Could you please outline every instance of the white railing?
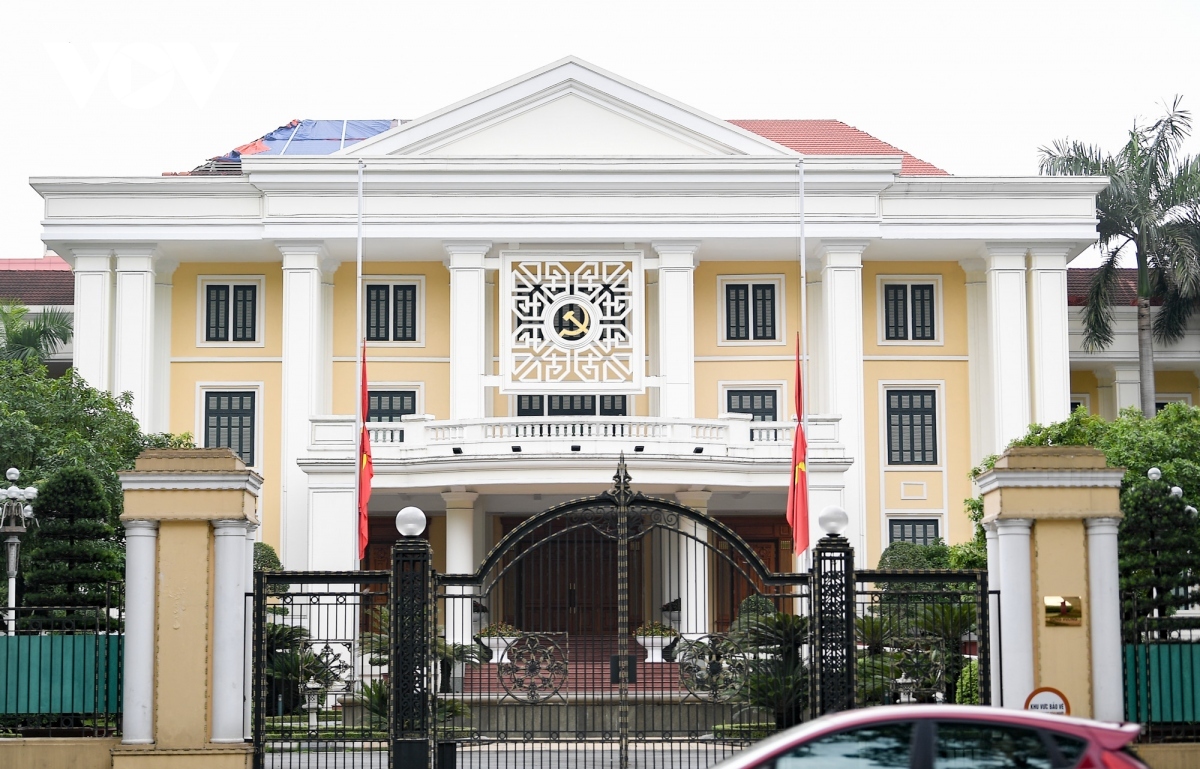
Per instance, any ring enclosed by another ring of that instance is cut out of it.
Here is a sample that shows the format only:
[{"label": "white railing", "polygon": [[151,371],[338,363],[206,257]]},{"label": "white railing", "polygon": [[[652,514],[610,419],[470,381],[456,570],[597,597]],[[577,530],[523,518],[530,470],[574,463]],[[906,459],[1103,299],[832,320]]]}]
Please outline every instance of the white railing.
[{"label": "white railing", "polygon": [[[398,451],[398,456],[416,458],[423,454],[443,456],[453,449],[454,453],[494,455],[511,452],[518,445],[521,452],[554,454],[573,451],[636,451],[648,454],[683,456],[697,454],[771,458],[789,456],[796,426],[795,422],[753,422],[747,414],[727,414],[718,419],[672,419],[657,417],[504,417],[450,421],[436,420],[428,415],[408,415],[399,423],[367,423],[377,457]],[[355,444],[353,417],[323,416],[311,419],[310,451],[343,450]],[[838,437],[839,417],[816,416],[808,419],[807,434],[810,457],[834,459],[845,454]]]}]

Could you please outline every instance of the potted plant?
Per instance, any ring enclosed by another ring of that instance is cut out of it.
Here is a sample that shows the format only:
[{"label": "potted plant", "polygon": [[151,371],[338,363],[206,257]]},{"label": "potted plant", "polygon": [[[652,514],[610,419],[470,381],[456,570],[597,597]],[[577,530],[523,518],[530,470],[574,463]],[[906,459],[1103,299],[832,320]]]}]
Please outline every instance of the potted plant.
[{"label": "potted plant", "polygon": [[659,663],[664,662],[663,655],[663,649],[676,639],[680,635],[676,630],[657,621],[645,622],[635,630],[633,634],[637,642],[647,650],[647,663]]},{"label": "potted plant", "polygon": [[508,649],[517,639],[520,635],[521,631],[509,624],[497,621],[486,626],[478,634],[479,641],[491,651],[491,663],[495,664],[508,662],[507,653]]},{"label": "potted plant", "polygon": [[681,616],[681,598],[676,598],[661,605],[662,616],[667,623],[678,623]]}]

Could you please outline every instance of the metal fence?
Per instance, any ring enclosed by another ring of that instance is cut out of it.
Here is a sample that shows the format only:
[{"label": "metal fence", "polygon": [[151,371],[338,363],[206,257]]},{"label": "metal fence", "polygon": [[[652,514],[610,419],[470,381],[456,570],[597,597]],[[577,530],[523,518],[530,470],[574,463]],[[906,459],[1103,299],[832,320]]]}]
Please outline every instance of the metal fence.
[{"label": "metal fence", "polygon": [[988,623],[990,603],[985,571],[858,571],[855,616],[856,657],[855,661],[856,705],[860,707],[872,705],[915,703],[991,704],[991,680]]},{"label": "metal fence", "polygon": [[390,767],[388,735],[389,677],[389,572],[255,572],[253,626],[252,718],[256,768],[341,766],[346,755],[354,755],[353,766],[366,769]]},{"label": "metal fence", "polygon": [[1141,742],[1200,742],[1200,617],[1188,611],[1168,615],[1153,608],[1138,605],[1138,596],[1126,593],[1123,602],[1123,662],[1126,720],[1142,724]]},{"label": "metal fence", "polygon": [[109,736],[120,732],[123,662],[123,593],[121,585],[110,585],[105,592],[103,605],[91,607],[69,606],[26,606],[0,612],[4,617],[0,639],[0,737],[64,737]]}]

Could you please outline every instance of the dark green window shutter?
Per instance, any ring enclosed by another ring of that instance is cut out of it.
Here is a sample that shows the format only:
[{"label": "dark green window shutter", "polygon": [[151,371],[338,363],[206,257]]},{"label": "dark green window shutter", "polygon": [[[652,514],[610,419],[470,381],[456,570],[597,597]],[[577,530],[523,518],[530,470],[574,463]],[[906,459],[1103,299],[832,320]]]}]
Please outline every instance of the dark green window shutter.
[{"label": "dark green window shutter", "polygon": [[233,449],[247,466],[253,466],[255,461],[254,451],[255,439],[255,392],[230,392],[220,391],[205,393],[205,447],[210,448],[219,447]]},{"label": "dark green window shutter", "polygon": [[773,390],[728,390],[727,395],[727,411],[731,413],[744,413],[751,414],[754,421],[777,421],[777,392]]},{"label": "dark green window shutter", "polygon": [[229,285],[207,285],[206,290],[206,329],[205,340],[209,342],[220,341],[229,341],[228,317]]},{"label": "dark green window shutter", "polygon": [[394,341],[417,341],[417,285],[395,285],[394,290]]},{"label": "dark green window shutter", "polygon": [[368,407],[367,422],[400,422],[402,416],[416,413],[415,404],[416,392],[407,390],[397,391],[379,391],[371,390],[368,394]]},{"label": "dark green window shutter", "polygon": [[887,393],[886,417],[888,428],[888,462],[893,465],[937,465],[936,429],[936,392],[932,390],[892,390]]},{"label": "dark green window shutter", "polygon": [[257,285],[234,285],[233,290],[233,340],[253,342],[256,338],[256,311]]},{"label": "dark green window shutter", "polygon": [[889,524],[889,543],[902,542],[908,542],[919,545],[932,545],[939,539],[939,521],[935,519],[890,519]]},{"label": "dark green window shutter", "polygon": [[540,395],[531,395],[523,394],[518,396],[517,401],[517,416],[544,416],[544,396]]},{"label": "dark green window shutter", "polygon": [[755,284],[753,290],[754,310],[753,308],[754,334],[754,340],[776,340],[775,317],[775,307],[776,301],[774,284]]},{"label": "dark green window shutter", "polygon": [[600,397],[599,414],[602,416],[627,416],[627,396],[623,395],[604,395]]},{"label": "dark green window shutter", "polygon": [[749,340],[749,287],[745,284],[726,284],[726,339],[731,340]]},{"label": "dark green window shutter", "polygon": [[389,341],[389,285],[367,285],[366,290],[366,340],[371,341]]},{"label": "dark green window shutter", "polygon": [[912,325],[912,340],[931,341],[935,339],[936,325],[935,327],[934,285],[911,285]]},{"label": "dark green window shutter", "polygon": [[547,414],[551,416],[571,416],[596,415],[595,395],[567,394],[565,395],[549,395]]},{"label": "dark green window shutter", "polygon": [[907,326],[908,316],[907,307],[908,285],[884,285],[885,340],[908,340]]}]

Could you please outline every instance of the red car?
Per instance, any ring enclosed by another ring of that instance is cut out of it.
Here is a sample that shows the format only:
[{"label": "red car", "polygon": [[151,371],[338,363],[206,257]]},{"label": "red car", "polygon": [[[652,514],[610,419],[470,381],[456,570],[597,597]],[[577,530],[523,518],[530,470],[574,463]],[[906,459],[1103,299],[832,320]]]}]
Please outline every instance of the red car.
[{"label": "red car", "polygon": [[1128,748],[1141,729],[1137,724],[1117,724],[990,707],[945,705],[900,705],[847,711],[820,718],[775,735],[716,765],[713,769],[1148,769]]}]

